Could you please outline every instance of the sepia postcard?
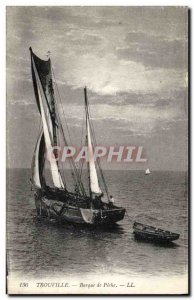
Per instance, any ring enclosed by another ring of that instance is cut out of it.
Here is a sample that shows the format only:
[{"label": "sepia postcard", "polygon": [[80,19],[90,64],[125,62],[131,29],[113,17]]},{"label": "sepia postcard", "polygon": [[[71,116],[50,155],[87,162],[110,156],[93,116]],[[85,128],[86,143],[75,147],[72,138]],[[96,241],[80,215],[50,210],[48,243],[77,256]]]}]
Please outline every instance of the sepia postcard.
[{"label": "sepia postcard", "polygon": [[188,149],[189,145],[188,46],[189,11],[187,7],[97,6],[9,6],[6,8],[7,120],[7,230],[6,237],[7,293],[11,295],[25,294],[102,295],[176,295],[189,294],[189,176]]}]

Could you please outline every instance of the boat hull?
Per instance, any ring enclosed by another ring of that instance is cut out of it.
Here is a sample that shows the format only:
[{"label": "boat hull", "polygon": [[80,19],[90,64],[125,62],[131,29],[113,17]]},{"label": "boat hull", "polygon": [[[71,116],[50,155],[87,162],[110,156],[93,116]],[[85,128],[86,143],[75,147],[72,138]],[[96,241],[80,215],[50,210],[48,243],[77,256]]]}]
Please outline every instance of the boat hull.
[{"label": "boat hull", "polygon": [[143,233],[136,230],[135,229],[134,234],[137,240],[138,239],[144,240],[146,241],[150,241],[158,243],[168,243],[176,240],[180,237],[179,236],[178,234],[162,236],[161,235],[159,236],[155,234],[155,235],[153,234]]},{"label": "boat hull", "polygon": [[178,239],[179,239],[179,234],[164,230],[151,226],[150,226],[135,222],[133,226],[134,232],[133,230],[133,235],[134,233],[136,239],[158,243],[169,243]]},{"label": "boat hull", "polygon": [[73,206],[60,201],[42,198],[40,199],[35,199],[36,208],[37,210],[37,214],[40,216],[46,217],[50,219],[54,219],[62,223],[66,222],[78,224],[97,225],[101,225],[114,224],[120,221],[124,218],[125,212],[125,208],[115,207],[103,209],[89,209]]}]

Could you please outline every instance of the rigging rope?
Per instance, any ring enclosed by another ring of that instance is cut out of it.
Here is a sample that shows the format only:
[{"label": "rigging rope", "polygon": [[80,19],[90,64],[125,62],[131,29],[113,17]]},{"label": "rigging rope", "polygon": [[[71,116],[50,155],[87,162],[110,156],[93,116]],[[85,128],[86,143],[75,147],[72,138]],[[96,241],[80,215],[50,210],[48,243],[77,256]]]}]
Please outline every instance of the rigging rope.
[{"label": "rigging rope", "polygon": [[[87,196],[82,182],[80,179],[78,171],[74,161],[73,162],[73,158],[70,158],[69,163],[70,161],[70,167],[71,167],[73,172],[74,172],[73,180],[76,181],[75,183],[81,191],[83,196]],[[55,86],[58,94],[59,100],[61,105],[62,111],[66,125],[69,137],[69,139],[72,145],[72,143],[71,138],[69,130],[66,119],[65,114],[63,108],[62,102],[58,87],[56,81],[54,71],[52,67],[52,71],[54,79]],[[57,117],[59,121],[59,124],[64,141],[66,146],[68,146],[68,143],[66,138],[64,132],[61,121],[59,112],[57,103],[55,101],[56,105],[57,113]]]},{"label": "rigging rope", "polygon": [[[83,143],[83,130],[85,117],[84,119],[84,114],[83,112],[82,124],[81,129],[82,127],[81,138],[81,144],[80,142],[81,146],[81,150],[82,149]],[[79,176],[79,177],[81,181],[82,172],[83,168],[84,160],[82,159],[79,164],[80,164],[79,169],[80,169]]]},{"label": "rigging rope", "polygon": [[134,218],[132,219],[133,218],[129,216],[127,212],[127,211],[126,209],[125,213],[128,218],[131,222],[134,222]]},{"label": "rigging rope", "polygon": [[[66,184],[65,175],[64,171],[63,164],[62,160],[58,161],[60,162],[60,169],[62,177],[63,180],[65,185],[65,190],[67,185]],[[59,143],[59,146],[61,144],[58,130],[57,131],[57,139]]]}]

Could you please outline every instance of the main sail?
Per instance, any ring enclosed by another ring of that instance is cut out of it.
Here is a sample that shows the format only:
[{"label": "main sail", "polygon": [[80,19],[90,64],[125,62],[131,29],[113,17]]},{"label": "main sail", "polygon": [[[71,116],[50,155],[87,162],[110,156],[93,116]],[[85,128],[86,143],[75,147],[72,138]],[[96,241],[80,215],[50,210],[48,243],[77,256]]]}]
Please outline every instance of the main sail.
[{"label": "main sail", "polygon": [[41,188],[44,184],[43,169],[44,169],[45,157],[44,158],[45,150],[45,144],[44,137],[43,128],[41,128],[40,134],[39,134],[35,149],[32,162],[32,182],[37,188]]},{"label": "main sail", "polygon": [[53,115],[54,114],[53,105],[50,98],[52,97],[51,92],[52,94],[52,80],[51,75],[50,58],[47,62],[40,59],[33,53],[31,49],[31,57],[32,75],[34,87],[35,94],[38,108],[41,115],[44,137],[47,153],[49,152],[51,155],[49,160],[51,173],[53,182],[55,187],[60,188],[64,188],[64,185],[55,156],[52,149],[53,146],[57,146],[56,135],[55,133],[56,129],[56,120]]},{"label": "main sail", "polygon": [[95,164],[93,147],[91,139],[91,135],[89,117],[88,106],[87,99],[86,88],[84,89],[85,93],[86,111],[86,118],[87,142],[89,158],[89,178],[90,190],[92,194],[102,194],[102,192],[100,188],[98,178]]}]

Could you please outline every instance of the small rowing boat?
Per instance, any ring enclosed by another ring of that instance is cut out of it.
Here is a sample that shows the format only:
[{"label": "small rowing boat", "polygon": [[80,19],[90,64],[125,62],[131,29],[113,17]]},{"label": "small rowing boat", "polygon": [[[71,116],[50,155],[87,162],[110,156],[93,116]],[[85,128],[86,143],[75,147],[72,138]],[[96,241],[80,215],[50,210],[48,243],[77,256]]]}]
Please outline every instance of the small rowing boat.
[{"label": "small rowing boat", "polygon": [[175,233],[151,226],[140,223],[135,221],[133,225],[133,232],[136,238],[139,239],[155,242],[164,243],[166,243],[174,241],[178,239],[180,235],[176,233]]}]

